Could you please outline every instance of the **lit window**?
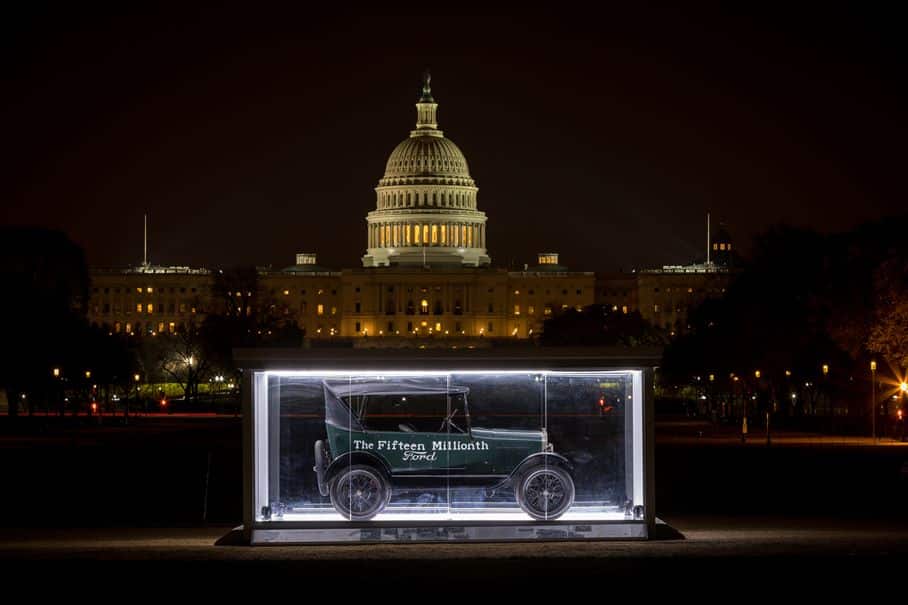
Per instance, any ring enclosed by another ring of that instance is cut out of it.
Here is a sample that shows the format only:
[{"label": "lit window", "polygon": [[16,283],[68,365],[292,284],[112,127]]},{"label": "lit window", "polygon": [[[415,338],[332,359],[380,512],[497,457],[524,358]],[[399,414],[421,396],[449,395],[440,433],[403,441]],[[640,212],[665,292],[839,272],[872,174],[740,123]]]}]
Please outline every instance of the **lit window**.
[{"label": "lit window", "polygon": [[136,307],[136,311],[137,313],[141,313],[143,309],[142,305],[141,303],[137,303]]},{"label": "lit window", "polygon": [[654,304],[653,309],[655,313],[659,313],[660,312],[660,308],[658,304]]},{"label": "lit window", "polygon": [[528,314],[530,315],[534,315],[535,311],[535,310],[534,306],[530,305],[529,307],[528,305]]},{"label": "lit window", "polygon": [[119,333],[121,330],[121,326],[120,322],[115,322],[114,327],[114,331],[115,333]]},{"label": "lit window", "polygon": [[713,243],[713,250],[718,250],[718,245],[717,243]]},{"label": "lit window", "polygon": [[719,245],[719,249],[723,251],[724,251],[726,247],[724,243],[722,243]]},{"label": "lit window", "polygon": [[335,306],[332,306],[331,309],[331,315],[336,315],[337,309]]},{"label": "lit window", "polygon": [[625,304],[623,307],[622,305],[622,312],[623,314],[627,314],[628,312],[628,308]]},{"label": "lit window", "polygon": [[137,287],[136,290],[136,292],[141,294],[142,293],[142,289],[141,287]]},{"label": "lit window", "polygon": [[431,227],[431,243],[434,245],[438,243],[438,229],[436,224],[432,224]]},{"label": "lit window", "polygon": [[158,332],[161,333],[164,331],[164,326],[165,326],[164,322],[159,322],[158,327]]},{"label": "lit window", "polygon": [[323,315],[324,313],[324,305],[322,304],[318,304],[317,307],[317,315]]},{"label": "lit window", "polygon": [[169,332],[174,333],[175,331],[176,325],[175,327],[175,322],[169,322],[168,328],[169,330]]},{"label": "lit window", "polygon": [[727,251],[731,251],[732,247],[732,245],[733,244],[729,243],[726,245],[726,249]]},{"label": "lit window", "polygon": [[147,287],[146,292],[149,293],[153,293],[153,288],[151,287]]},{"label": "lit window", "polygon": [[520,314],[520,305],[514,305],[514,314],[515,316],[519,316]]},{"label": "lit window", "polygon": [[148,314],[152,314],[154,311],[154,306],[152,303],[148,303],[147,306],[147,312]]},{"label": "lit window", "polygon": [[125,328],[126,333],[131,333],[132,331],[132,327],[131,323],[127,322]]},{"label": "lit window", "polygon": [[427,300],[423,299],[420,304],[420,310],[421,314],[428,314],[428,308],[429,304]]},{"label": "lit window", "polygon": [[442,328],[442,324],[440,322],[436,322],[435,326],[435,330],[439,332],[441,332]]},{"label": "lit window", "polygon": [[552,313],[552,308],[550,305],[546,305],[544,308],[544,315],[546,316],[550,316]]}]

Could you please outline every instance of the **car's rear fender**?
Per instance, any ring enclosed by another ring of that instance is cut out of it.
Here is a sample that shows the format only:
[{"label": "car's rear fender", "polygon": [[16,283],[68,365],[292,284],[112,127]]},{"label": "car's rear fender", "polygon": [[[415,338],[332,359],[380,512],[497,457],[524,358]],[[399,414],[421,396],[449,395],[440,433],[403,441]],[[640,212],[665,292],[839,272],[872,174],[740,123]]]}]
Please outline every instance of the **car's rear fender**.
[{"label": "car's rear fender", "polygon": [[366,465],[375,468],[386,475],[390,481],[391,475],[391,471],[389,466],[385,460],[373,453],[362,451],[353,451],[341,455],[331,461],[325,472],[325,480],[326,486],[340,472],[345,468],[354,465]]}]

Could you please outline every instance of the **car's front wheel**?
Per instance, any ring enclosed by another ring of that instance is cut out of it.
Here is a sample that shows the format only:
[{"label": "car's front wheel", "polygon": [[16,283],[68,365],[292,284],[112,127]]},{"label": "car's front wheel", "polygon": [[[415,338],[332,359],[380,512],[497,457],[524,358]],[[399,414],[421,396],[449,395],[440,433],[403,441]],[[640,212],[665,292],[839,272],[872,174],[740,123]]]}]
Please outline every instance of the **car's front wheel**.
[{"label": "car's front wheel", "polygon": [[529,469],[521,474],[515,491],[518,503],[523,511],[536,520],[554,520],[561,516],[570,508],[573,503],[575,492],[574,485],[571,475],[565,470],[558,466],[538,466]]},{"label": "car's front wheel", "polygon": [[389,501],[391,492],[389,481],[383,473],[372,467],[364,465],[353,465],[339,472],[331,481],[329,489],[332,506],[346,519],[356,521],[362,521],[371,519],[382,511]]}]

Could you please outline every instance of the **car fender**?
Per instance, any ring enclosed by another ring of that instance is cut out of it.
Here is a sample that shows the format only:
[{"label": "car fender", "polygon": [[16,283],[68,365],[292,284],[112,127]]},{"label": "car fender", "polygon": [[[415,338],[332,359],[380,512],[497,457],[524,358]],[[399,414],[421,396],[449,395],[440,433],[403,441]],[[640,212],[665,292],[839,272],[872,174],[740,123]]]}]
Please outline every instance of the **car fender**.
[{"label": "car fender", "polygon": [[390,467],[385,460],[373,453],[364,451],[346,452],[332,460],[325,471],[325,485],[329,484],[332,479],[343,469],[353,465],[362,464],[373,467],[384,473],[390,481],[391,475]]}]

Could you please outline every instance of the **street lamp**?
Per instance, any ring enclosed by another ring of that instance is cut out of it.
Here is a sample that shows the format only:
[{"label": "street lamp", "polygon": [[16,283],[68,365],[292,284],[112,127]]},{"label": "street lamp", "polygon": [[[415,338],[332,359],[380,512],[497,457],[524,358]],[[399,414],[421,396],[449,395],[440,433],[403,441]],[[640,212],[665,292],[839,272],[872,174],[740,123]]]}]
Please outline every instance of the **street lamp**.
[{"label": "street lamp", "polygon": [[874,443],[876,443],[876,417],[877,413],[875,395],[875,372],[877,368],[877,364],[875,360],[871,360],[870,367],[872,378],[872,382],[871,386],[872,390],[871,402],[872,422],[872,438]]},{"label": "street lamp", "polygon": [[823,376],[828,375],[829,371],[829,365],[827,364],[823,364],[822,367],[822,373],[825,375]]},{"label": "street lamp", "polygon": [[[136,373],[133,376],[135,384],[135,390],[137,406],[139,402],[139,388],[140,374]],[[128,421],[128,397],[126,397],[125,408],[125,417],[127,423]]]}]

